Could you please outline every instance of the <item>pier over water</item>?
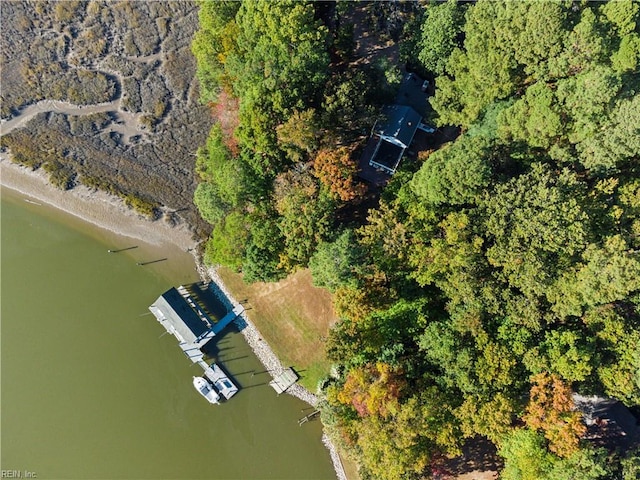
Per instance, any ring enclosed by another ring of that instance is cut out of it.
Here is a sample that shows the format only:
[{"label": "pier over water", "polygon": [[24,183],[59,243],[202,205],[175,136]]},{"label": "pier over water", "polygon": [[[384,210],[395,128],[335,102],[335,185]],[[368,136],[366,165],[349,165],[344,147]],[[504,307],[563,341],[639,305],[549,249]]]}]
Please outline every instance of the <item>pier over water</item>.
[{"label": "pier over water", "polygon": [[216,363],[207,364],[204,360],[205,354],[203,350],[208,342],[218,335],[244,311],[244,307],[240,305],[227,312],[221,320],[214,321],[201,305],[196,302],[185,286],[181,286],[177,288],[172,288],[161,295],[149,308],[161,325],[165,328],[166,332],[175,336],[182,351],[193,363],[197,363],[204,371],[204,378],[208,380],[225,399],[229,399],[238,392],[238,388],[233,382]]}]

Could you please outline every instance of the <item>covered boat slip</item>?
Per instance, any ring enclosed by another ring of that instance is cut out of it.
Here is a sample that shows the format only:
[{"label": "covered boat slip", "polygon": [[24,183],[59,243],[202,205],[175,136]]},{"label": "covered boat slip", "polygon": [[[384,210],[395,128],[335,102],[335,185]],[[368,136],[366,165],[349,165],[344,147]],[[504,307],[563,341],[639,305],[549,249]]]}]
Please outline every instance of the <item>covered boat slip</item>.
[{"label": "covered boat slip", "polygon": [[[238,392],[238,388],[215,362],[209,365],[205,362],[203,349],[210,340],[221,332],[243,312],[245,308],[240,305],[229,311],[223,310],[224,314],[220,320],[214,321],[198,301],[194,300],[187,287],[181,286],[177,288],[172,288],[160,296],[149,308],[159,322],[167,332],[175,336],[182,351],[194,363],[198,363],[204,370],[204,377],[199,377],[202,381],[220,394],[227,400]],[[209,400],[203,391],[194,383],[199,392]]]},{"label": "covered boat slip", "polygon": [[238,388],[215,362],[209,366],[203,361],[197,363],[204,369],[204,374],[211,382],[218,392],[228,400],[230,398],[238,392]]}]

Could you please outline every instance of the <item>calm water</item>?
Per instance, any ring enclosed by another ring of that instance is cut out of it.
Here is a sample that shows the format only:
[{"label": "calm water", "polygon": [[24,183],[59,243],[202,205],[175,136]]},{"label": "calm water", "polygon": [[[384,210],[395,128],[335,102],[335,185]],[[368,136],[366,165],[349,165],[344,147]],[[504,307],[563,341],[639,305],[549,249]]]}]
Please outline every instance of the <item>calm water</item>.
[{"label": "calm water", "polygon": [[219,342],[222,363],[243,388],[230,402],[219,406],[210,406],[192,387],[192,376],[203,373],[185,359],[175,342],[147,312],[147,306],[172,285],[196,279],[188,262],[170,260],[145,267],[136,266],[136,261],[147,260],[156,253],[141,247],[117,254],[106,254],[107,248],[128,246],[132,241],[110,237],[107,242],[99,239],[108,234],[89,228],[57,212],[29,204],[4,192],[2,200],[1,276],[1,395],[2,469],[37,472],[38,479],[118,479],[335,478],[328,453],[320,443],[320,423],[311,421],[299,428],[297,420],[310,411],[304,403],[286,395],[278,396],[266,383],[270,379],[238,333],[227,333]]}]

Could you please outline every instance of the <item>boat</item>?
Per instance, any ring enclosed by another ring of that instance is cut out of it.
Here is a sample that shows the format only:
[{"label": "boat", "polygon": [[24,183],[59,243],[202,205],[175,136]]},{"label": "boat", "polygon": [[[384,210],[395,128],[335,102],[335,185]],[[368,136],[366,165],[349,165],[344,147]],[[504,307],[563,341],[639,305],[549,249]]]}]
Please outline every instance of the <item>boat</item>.
[{"label": "boat", "polygon": [[201,364],[204,370],[205,376],[222,396],[226,399],[229,399],[238,392],[238,388],[215,362],[208,366],[203,361]]},{"label": "boat", "polygon": [[199,377],[193,376],[193,384],[197,391],[206,399],[212,404],[218,404],[219,402],[220,396],[215,390],[211,384],[204,377]]}]

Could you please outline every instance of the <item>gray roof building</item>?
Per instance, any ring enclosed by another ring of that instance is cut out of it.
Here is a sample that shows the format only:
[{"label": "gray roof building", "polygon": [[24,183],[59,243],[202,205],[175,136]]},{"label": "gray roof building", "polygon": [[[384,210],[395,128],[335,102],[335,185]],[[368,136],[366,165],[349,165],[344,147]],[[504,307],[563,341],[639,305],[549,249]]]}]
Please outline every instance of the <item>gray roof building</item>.
[{"label": "gray roof building", "polygon": [[392,105],[384,107],[383,112],[385,120],[378,125],[374,132],[383,139],[397,145],[403,148],[407,148],[411,143],[422,118],[413,108],[403,105]]},{"label": "gray roof building", "polygon": [[181,348],[187,357],[195,363],[203,360],[204,356],[202,349],[208,341],[218,334],[245,310],[240,304],[230,311],[221,319],[215,322],[207,314],[193,299],[184,286],[177,288],[172,288],[160,296],[149,308],[159,322],[167,332],[175,336]]},{"label": "gray roof building", "polygon": [[175,336],[186,356],[194,362],[202,361],[203,355],[200,349],[215,335],[213,323],[203,310],[197,305],[185,291],[181,293],[177,288],[172,288],[159,297],[149,309],[168,332]]},{"label": "gray roof building", "polygon": [[402,105],[392,105],[384,108],[385,120],[374,126],[374,134],[379,138],[372,156],[369,161],[369,165],[377,169],[380,169],[389,174],[394,174],[406,149],[410,145],[421,122],[422,118],[415,110],[408,106]]}]

